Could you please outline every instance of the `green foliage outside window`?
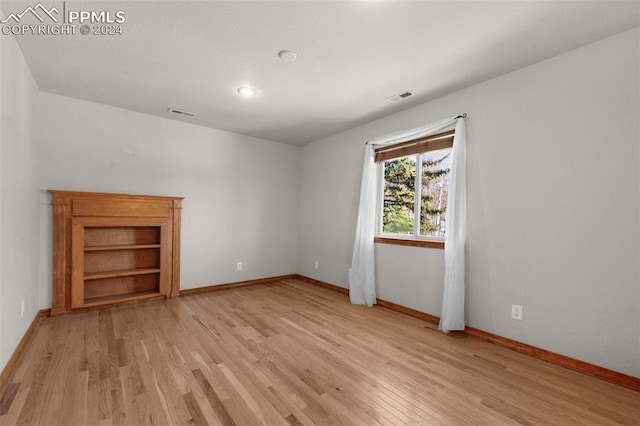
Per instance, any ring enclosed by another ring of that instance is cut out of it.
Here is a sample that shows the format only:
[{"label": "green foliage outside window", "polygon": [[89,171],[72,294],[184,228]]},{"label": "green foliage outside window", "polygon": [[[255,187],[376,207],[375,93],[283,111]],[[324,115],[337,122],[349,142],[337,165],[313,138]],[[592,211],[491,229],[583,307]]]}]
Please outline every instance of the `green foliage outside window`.
[{"label": "green foliage outside window", "polygon": [[384,162],[383,227],[383,233],[404,234],[414,234],[416,187],[416,158],[421,162],[420,215],[420,235],[442,237],[445,231],[444,219],[448,194],[448,178],[450,171],[450,149],[434,151],[417,156],[404,157]]}]

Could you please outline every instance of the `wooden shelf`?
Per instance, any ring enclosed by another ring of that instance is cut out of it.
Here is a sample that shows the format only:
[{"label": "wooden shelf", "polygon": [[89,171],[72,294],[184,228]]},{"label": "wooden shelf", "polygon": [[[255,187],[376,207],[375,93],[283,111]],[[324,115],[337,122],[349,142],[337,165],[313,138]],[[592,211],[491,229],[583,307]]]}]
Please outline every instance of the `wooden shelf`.
[{"label": "wooden shelf", "polygon": [[173,197],[65,191],[52,190],[54,245],[53,267],[54,279],[52,315],[58,315],[76,310],[160,298],[171,298],[179,295],[180,238],[181,197]]},{"label": "wooden shelf", "polygon": [[95,273],[85,274],[84,279],[87,280],[92,280],[108,278],[120,277],[160,273],[162,269],[154,269],[149,268],[145,269],[140,269],[122,270],[101,272]]},{"label": "wooden shelf", "polygon": [[114,245],[108,246],[110,245],[102,246],[85,246],[84,249],[85,252],[92,251],[105,251],[128,250],[146,249],[153,248],[161,248],[161,244],[139,244],[137,245]]},{"label": "wooden shelf", "polygon": [[156,292],[140,292],[138,293],[130,293],[117,295],[113,295],[100,297],[88,298],[84,300],[84,306],[89,307],[106,305],[110,305],[115,303],[119,303],[135,301],[146,300],[161,299],[165,298],[165,296]]}]

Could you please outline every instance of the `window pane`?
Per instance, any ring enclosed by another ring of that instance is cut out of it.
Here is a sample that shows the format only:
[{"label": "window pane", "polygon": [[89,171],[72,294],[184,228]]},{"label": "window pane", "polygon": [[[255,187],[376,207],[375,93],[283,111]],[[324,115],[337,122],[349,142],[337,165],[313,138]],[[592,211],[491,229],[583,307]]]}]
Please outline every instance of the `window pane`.
[{"label": "window pane", "polygon": [[445,216],[449,186],[450,171],[451,163],[451,148],[441,150],[428,152],[421,155],[422,167],[422,173],[420,233],[421,236],[444,237],[446,228],[445,223]]},{"label": "window pane", "polygon": [[384,162],[384,177],[383,212],[382,229],[383,233],[406,234],[413,235],[414,219],[415,185],[416,168],[415,165],[416,156],[410,156],[387,161]]}]

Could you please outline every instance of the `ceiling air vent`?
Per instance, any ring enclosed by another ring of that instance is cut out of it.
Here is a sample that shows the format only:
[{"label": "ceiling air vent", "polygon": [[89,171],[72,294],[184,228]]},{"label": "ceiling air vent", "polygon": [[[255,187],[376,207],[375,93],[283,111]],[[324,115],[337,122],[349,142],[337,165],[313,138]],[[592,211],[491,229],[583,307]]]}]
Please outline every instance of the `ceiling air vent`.
[{"label": "ceiling air vent", "polygon": [[170,107],[167,111],[171,113],[188,117],[195,117],[197,114],[193,112],[190,112],[174,108]]},{"label": "ceiling air vent", "polygon": [[405,99],[414,95],[415,95],[415,93],[411,91],[407,90],[407,91],[402,92],[391,97],[387,98],[388,99],[393,102]]}]

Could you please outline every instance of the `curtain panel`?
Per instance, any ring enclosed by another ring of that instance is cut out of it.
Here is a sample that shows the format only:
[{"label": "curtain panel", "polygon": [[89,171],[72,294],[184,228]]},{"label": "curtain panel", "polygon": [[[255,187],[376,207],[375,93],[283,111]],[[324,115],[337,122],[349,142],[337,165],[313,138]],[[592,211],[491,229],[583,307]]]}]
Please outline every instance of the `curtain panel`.
[{"label": "curtain panel", "polygon": [[370,140],[365,147],[359,205],[351,269],[349,271],[349,286],[351,303],[371,306],[376,303],[374,244],[376,221],[377,171],[373,150],[380,147],[388,146],[429,136],[455,126],[455,133],[452,154],[452,166],[450,186],[446,216],[447,229],[445,239],[445,277],[442,313],[440,328],[445,331],[464,329],[464,283],[465,267],[464,248],[466,236],[466,142],[464,118],[456,117],[438,121],[427,125],[397,132]]}]

